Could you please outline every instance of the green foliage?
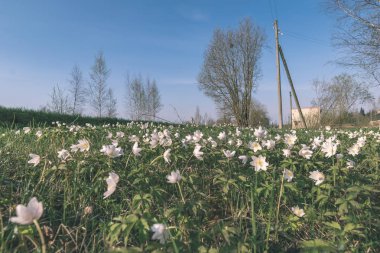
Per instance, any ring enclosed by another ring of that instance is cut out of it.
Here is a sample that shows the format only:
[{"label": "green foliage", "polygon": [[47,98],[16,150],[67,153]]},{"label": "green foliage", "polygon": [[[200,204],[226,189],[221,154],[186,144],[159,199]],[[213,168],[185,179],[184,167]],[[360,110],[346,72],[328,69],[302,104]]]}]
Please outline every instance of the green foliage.
[{"label": "green foliage", "polygon": [[0,106],[0,126],[14,127],[33,126],[49,126],[53,122],[58,121],[62,123],[71,124],[83,125],[89,123],[95,125],[109,124],[124,123],[124,124],[130,122],[123,119],[102,117],[102,118],[93,117],[77,115],[61,114],[53,112],[46,112],[27,109],[17,108],[8,108]]},{"label": "green foliage", "polygon": [[[23,226],[9,222],[9,218],[16,215],[15,209],[17,204],[26,204],[33,196],[43,203],[44,213],[39,221],[45,237],[48,252],[375,252],[380,246],[379,197],[380,183],[380,134],[378,130],[328,131],[312,131],[298,130],[296,143],[290,148],[284,139],[284,135],[293,133],[271,129],[263,139],[268,140],[277,140],[273,149],[266,148],[263,140],[256,137],[253,129],[243,128],[238,136],[233,126],[199,128],[191,125],[170,125],[130,123],[95,127],[79,126],[34,127],[29,133],[10,128],[0,128],[0,252],[21,252],[38,251],[41,245],[36,228],[32,225]],[[314,138],[323,134],[325,140],[334,136],[340,143],[336,150],[342,157],[327,157],[320,146],[316,146],[309,160],[300,155],[302,144],[312,146]],[[118,144],[124,151],[124,155],[113,159],[100,152],[103,145],[110,145],[113,140],[117,140]],[[115,190],[107,199],[102,194],[107,190],[106,180],[110,172],[115,172],[120,177]],[[156,224],[165,225],[167,234],[163,243],[153,239],[152,227]],[[202,145],[203,159],[198,161],[193,153],[196,140],[194,132],[199,129],[204,136],[197,141]],[[255,171],[251,157],[265,156],[269,165],[266,170]],[[90,143],[89,151],[75,152],[70,148],[84,138]],[[180,170],[181,180],[175,184],[168,183],[167,175],[176,170]],[[317,170],[323,173],[324,181],[318,185],[309,177],[311,172]],[[358,155],[350,155],[347,150],[358,142],[361,137],[364,142]],[[37,154],[41,157],[40,163],[34,166],[28,162],[30,153]],[[250,140],[260,143],[262,149],[255,152],[247,147]],[[135,156],[131,150],[138,136],[141,156]],[[62,148],[70,151],[70,157],[65,160],[58,158],[58,153]],[[294,173],[294,177],[290,182],[282,176],[285,168]],[[237,151],[235,156],[229,159],[223,154],[225,150]],[[155,132],[160,140],[155,148],[150,145]],[[237,158],[243,154],[251,158],[245,165]],[[171,148],[170,162],[165,162],[163,153]],[[217,138],[221,131],[225,131],[227,138],[221,140]],[[283,155],[285,147],[292,151],[288,158]],[[348,169],[346,162],[351,159],[355,164]],[[295,207],[301,208],[305,215],[295,212]],[[118,132],[123,132],[125,137],[116,137]],[[210,136],[218,146],[212,147]],[[242,140],[242,145],[236,146],[237,139]],[[43,135],[36,136],[37,131]]]}]

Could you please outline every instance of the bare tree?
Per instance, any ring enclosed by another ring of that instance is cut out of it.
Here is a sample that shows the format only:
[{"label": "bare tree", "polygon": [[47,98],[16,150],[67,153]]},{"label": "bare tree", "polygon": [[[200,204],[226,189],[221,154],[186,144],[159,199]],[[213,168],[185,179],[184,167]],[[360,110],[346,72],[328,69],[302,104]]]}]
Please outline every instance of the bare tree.
[{"label": "bare tree", "polygon": [[155,80],[151,81],[148,78],[145,84],[141,77],[139,77],[130,79],[130,77],[127,77],[126,85],[127,87],[126,101],[130,117],[134,120],[154,120],[162,107],[160,95]]},{"label": "bare tree", "polygon": [[111,88],[109,88],[107,93],[106,102],[106,107],[107,117],[116,117],[117,113],[117,101],[113,94],[113,92]]},{"label": "bare tree", "polygon": [[200,125],[202,122],[202,118],[199,107],[198,105],[196,108],[195,114],[192,120],[192,123],[196,125]]},{"label": "bare tree", "polygon": [[265,106],[258,101],[254,99],[252,101],[251,108],[250,117],[249,121],[251,126],[269,126],[270,120]]},{"label": "bare tree", "polygon": [[51,100],[47,107],[48,107],[49,110],[55,112],[62,114],[68,113],[72,110],[71,109],[69,106],[69,102],[68,95],[60,88],[58,84],[57,85],[53,87],[52,93],[50,95]]},{"label": "bare tree", "polygon": [[257,81],[260,75],[259,62],[264,41],[264,34],[262,30],[251,23],[250,19],[245,19],[240,24],[239,28],[236,30],[223,31],[219,29],[215,31],[209,47],[205,53],[204,62],[201,72],[198,79],[200,89],[208,96],[213,99],[222,113],[226,110],[230,111],[238,125],[245,126],[249,125],[249,115],[251,107],[252,94],[253,90],[257,85]]},{"label": "bare tree", "polygon": [[102,117],[103,113],[105,110],[107,98],[107,80],[111,71],[107,68],[105,60],[102,51],[95,57],[95,62],[91,69],[90,75],[89,90],[89,94],[90,104],[95,111],[98,117]]},{"label": "bare tree", "polygon": [[149,95],[146,100],[147,100],[148,108],[148,113],[154,121],[158,113],[161,109],[162,108],[161,99],[157,85],[155,80],[151,81],[153,82],[148,82],[147,87],[148,93]]},{"label": "bare tree", "polygon": [[373,101],[373,95],[369,91],[367,85],[356,80],[353,75],[341,74],[332,78],[331,81],[323,81],[315,80],[313,84],[316,95],[312,102],[312,104],[321,108],[322,112],[322,121],[330,120],[331,121],[336,121],[341,120],[348,115],[348,113],[356,109],[356,105],[367,103]]},{"label": "bare tree", "polygon": [[143,82],[141,76],[137,78],[132,78],[131,80],[129,76],[128,76],[126,80],[126,86],[127,90],[126,99],[126,103],[128,108],[129,114],[132,120],[140,120],[144,119],[144,113],[146,110],[145,91]]},{"label": "bare tree", "polygon": [[71,73],[71,77],[69,81],[69,92],[71,99],[71,106],[72,114],[81,114],[85,100],[86,102],[85,95],[86,93],[83,82],[83,76],[82,72],[79,67],[79,66],[75,65],[72,70]]},{"label": "bare tree", "polygon": [[334,42],[335,46],[341,49],[346,56],[339,60],[338,63],[345,66],[358,68],[364,70],[368,80],[368,74],[373,77],[373,80],[380,86],[380,1],[376,0],[328,0],[328,9],[337,15],[338,23],[338,27],[337,31],[334,35]]}]

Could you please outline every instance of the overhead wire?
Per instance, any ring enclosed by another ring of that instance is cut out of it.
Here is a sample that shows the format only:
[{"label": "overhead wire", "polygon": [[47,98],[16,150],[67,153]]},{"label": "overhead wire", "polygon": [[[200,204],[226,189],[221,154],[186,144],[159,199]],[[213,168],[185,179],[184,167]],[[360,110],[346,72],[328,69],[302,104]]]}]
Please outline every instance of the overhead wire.
[{"label": "overhead wire", "polygon": [[277,4],[276,0],[273,0],[274,10],[275,14],[275,18],[278,20],[279,19],[278,15]]},{"label": "overhead wire", "polygon": [[272,3],[272,0],[270,0],[268,1],[271,15],[273,21],[275,19],[274,14]]},{"label": "overhead wire", "polygon": [[282,31],[283,35],[287,35],[287,36],[306,41],[321,45],[326,45],[330,44],[326,41],[322,40],[299,33],[292,32],[287,30],[284,30]]}]

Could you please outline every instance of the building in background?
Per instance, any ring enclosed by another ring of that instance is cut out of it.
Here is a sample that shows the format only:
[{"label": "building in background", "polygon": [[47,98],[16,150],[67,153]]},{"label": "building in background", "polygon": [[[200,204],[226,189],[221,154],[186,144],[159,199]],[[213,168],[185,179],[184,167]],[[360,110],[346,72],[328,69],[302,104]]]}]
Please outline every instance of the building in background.
[{"label": "building in background", "polygon": [[[320,107],[304,107],[306,108],[301,108],[303,116],[304,116],[306,123],[307,127],[310,128],[315,128],[320,126],[320,123],[321,111]],[[300,115],[298,111],[298,109],[292,109],[292,129],[300,128],[304,128],[304,126]]]}]

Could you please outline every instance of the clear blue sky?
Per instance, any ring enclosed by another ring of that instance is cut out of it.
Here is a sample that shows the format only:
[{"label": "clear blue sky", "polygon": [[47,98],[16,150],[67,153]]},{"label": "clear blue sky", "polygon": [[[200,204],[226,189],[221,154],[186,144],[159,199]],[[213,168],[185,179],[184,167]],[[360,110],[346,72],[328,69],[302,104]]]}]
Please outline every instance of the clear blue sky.
[{"label": "clear blue sky", "polygon": [[[265,29],[267,39],[261,62],[262,74],[255,97],[266,106],[272,120],[277,121],[277,106],[273,25],[274,18],[278,18],[280,28],[283,34],[280,39],[300,98],[301,106],[309,106],[313,95],[311,88],[312,80],[316,78],[329,78],[342,70],[329,62],[338,57],[330,42],[335,22],[333,18],[325,14],[320,1],[310,0],[137,0],[102,1],[98,0],[76,1],[72,0],[62,1],[37,0],[33,1],[8,1],[0,0],[0,105],[16,107],[38,108],[48,103],[52,88],[56,83],[63,87],[67,86],[70,72],[74,64],[78,64],[87,80],[89,70],[97,53],[102,50],[111,73],[108,84],[114,89],[119,103],[118,116],[127,117],[124,100],[126,73],[145,76],[156,79],[164,106],[159,116],[174,121],[178,119],[173,109],[174,106],[183,119],[190,119],[198,105],[202,113],[207,113],[215,118],[216,114],[213,102],[198,90],[197,77],[203,62],[203,55],[216,28],[228,29],[237,27],[242,18],[250,17],[254,23]],[[283,72],[283,88],[285,119],[287,119],[289,110],[289,86]]]}]

